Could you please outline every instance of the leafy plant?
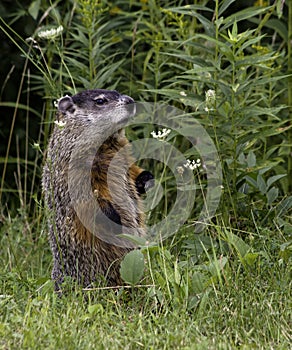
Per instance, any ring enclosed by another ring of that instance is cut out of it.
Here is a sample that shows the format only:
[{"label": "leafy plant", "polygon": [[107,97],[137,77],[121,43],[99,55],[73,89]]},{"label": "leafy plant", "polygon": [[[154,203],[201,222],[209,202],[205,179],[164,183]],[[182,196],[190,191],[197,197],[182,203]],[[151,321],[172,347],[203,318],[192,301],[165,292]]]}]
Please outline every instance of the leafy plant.
[{"label": "leafy plant", "polygon": [[121,264],[120,272],[123,280],[131,285],[134,285],[138,283],[142,276],[144,271],[144,255],[138,250],[132,250],[134,251],[129,252],[124,258]]},{"label": "leafy plant", "polygon": [[[290,126],[287,106],[284,99],[286,87],[282,82],[287,80],[287,75],[282,70],[286,58],[283,51],[279,50],[280,45],[276,40],[274,44],[269,43],[265,34],[260,32],[265,26],[269,27],[269,19],[276,9],[276,3],[272,6],[247,8],[239,12],[224,16],[232,2],[215,2],[213,21],[200,13],[211,10],[201,5],[189,5],[165,10],[181,30],[189,17],[199,22],[203,29],[203,33],[196,32],[169,42],[168,51],[162,53],[172,64],[176,61],[175,68],[178,72],[174,78],[164,79],[160,88],[152,91],[173,99],[193,114],[214,138],[219,151],[224,171],[225,189],[222,211],[226,225],[230,220],[230,213],[238,223],[241,212],[243,202],[242,189],[249,187],[249,195],[256,202],[264,201],[268,203],[264,217],[268,217],[269,206],[280,196],[286,196],[291,179],[286,177],[287,169],[284,165],[289,157],[286,144]],[[251,174],[255,171],[266,172],[269,179],[269,185],[280,178],[281,188],[275,187],[263,194],[263,187],[259,188],[262,177],[258,174],[256,186],[250,186]],[[239,30],[243,20],[257,21],[258,27],[253,29]],[[272,20],[277,22],[276,31],[280,28],[280,20]],[[245,158],[249,164],[243,168]],[[226,206],[226,201],[231,204]]]}]

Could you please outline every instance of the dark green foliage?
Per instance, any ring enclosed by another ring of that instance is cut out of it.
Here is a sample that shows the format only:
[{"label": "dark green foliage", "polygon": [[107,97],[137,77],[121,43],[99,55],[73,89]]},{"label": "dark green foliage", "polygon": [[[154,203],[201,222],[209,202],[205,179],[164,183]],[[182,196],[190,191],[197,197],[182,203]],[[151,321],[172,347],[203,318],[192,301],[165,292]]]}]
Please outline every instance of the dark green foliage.
[{"label": "dark green foliage", "polygon": [[[225,222],[230,215],[235,218],[245,213],[245,203],[253,206],[255,211],[264,218],[271,210],[275,213],[277,202],[287,195],[291,180],[287,175],[289,148],[288,140],[289,122],[287,103],[286,63],[285,48],[288,36],[283,11],[287,9],[275,6],[237,8],[233,1],[225,1],[213,7],[203,1],[190,5],[176,3],[176,7],[152,2],[146,3],[79,1],[73,6],[68,2],[48,8],[40,1],[33,1],[26,11],[13,13],[12,27],[8,27],[8,8],[1,25],[3,32],[15,43],[27,62],[24,74],[30,74],[28,91],[24,81],[20,88],[21,96],[28,93],[29,98],[24,109],[16,106],[19,117],[13,130],[20,140],[19,152],[15,146],[15,138],[11,139],[10,162],[4,158],[1,163],[8,167],[8,173],[3,175],[2,184],[4,193],[8,190],[4,181],[11,189],[11,164],[18,161],[13,156],[25,159],[25,172],[36,174],[36,184],[39,174],[28,163],[40,165],[39,155],[30,145],[35,142],[43,147],[46,143],[53,110],[51,101],[66,93],[72,93],[85,88],[116,88],[131,95],[137,100],[166,101],[188,112],[198,119],[212,137],[220,153],[225,179],[225,196],[232,205],[222,210]],[[29,142],[20,135],[18,129],[23,118],[29,133],[41,126],[41,133],[30,136]],[[277,187],[265,192],[256,179],[266,181],[270,178],[276,180]],[[35,184],[24,178],[22,168],[17,183],[21,191]],[[64,30],[58,35],[46,38],[38,36],[45,30],[55,29],[62,26]],[[29,18],[30,27],[24,37],[17,26],[23,18]],[[29,108],[38,109],[43,114],[42,119],[33,119]],[[206,91],[214,91],[213,99],[206,100]],[[150,134],[150,128],[142,130],[144,138]],[[26,195],[24,200],[38,189],[33,187]],[[181,144],[182,140],[178,137],[171,142]],[[187,152],[188,144],[184,143],[182,151]],[[42,109],[41,101],[47,101]],[[11,80],[7,75],[7,83]]]}]

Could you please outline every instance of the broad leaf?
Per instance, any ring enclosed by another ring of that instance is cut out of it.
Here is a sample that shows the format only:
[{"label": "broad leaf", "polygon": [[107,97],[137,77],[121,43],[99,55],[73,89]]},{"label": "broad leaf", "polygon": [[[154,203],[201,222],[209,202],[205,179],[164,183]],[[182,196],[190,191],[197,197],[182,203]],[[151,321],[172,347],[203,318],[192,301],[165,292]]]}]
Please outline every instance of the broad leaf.
[{"label": "broad leaf", "polygon": [[120,272],[123,280],[131,285],[133,285],[137,284],[143,275],[144,269],[144,255],[138,250],[134,250],[130,252],[124,257],[124,258],[121,264]]}]

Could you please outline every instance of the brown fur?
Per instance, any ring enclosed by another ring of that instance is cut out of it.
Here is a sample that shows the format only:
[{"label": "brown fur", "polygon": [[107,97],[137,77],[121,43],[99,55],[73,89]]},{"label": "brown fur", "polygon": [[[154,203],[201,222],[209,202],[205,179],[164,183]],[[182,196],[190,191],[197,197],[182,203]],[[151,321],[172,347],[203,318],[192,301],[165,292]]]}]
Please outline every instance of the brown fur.
[{"label": "brown fur", "polygon": [[[58,290],[65,276],[70,276],[86,287],[103,276],[109,285],[116,285],[121,283],[119,272],[119,262],[126,253],[131,250],[131,244],[126,245],[114,244],[109,240],[103,238],[111,237],[115,244],[115,235],[122,233],[124,229],[138,229],[139,234],[143,234],[144,217],[142,213],[139,195],[137,188],[143,189],[144,183],[144,170],[134,165],[128,146],[128,141],[121,130],[116,131],[108,137],[96,152],[91,168],[91,187],[94,200],[90,200],[83,193],[79,193],[78,200],[73,203],[69,192],[68,173],[70,160],[79,136],[91,126],[93,121],[100,128],[116,123],[116,118],[124,117],[127,113],[126,106],[134,102],[130,97],[121,95],[115,91],[99,90],[88,90],[71,97],[67,96],[59,100],[59,120],[66,124],[63,128],[55,127],[48,146],[48,156],[43,172],[43,186],[46,203],[50,211],[49,224],[49,237],[54,260],[52,275]],[[80,188],[84,179],[84,171],[78,161],[73,164],[74,170],[73,188]],[[87,219],[95,228],[94,235],[79,217]],[[85,146],[79,146],[81,158],[86,157],[88,151]],[[116,224],[114,230],[109,223],[103,222],[104,214]],[[108,185],[108,173],[110,165],[112,173],[111,190]],[[113,110],[118,105],[117,113],[108,113],[109,110]],[[118,162],[113,165],[113,158],[118,158]],[[145,179],[152,179],[148,172]],[[104,120],[108,114],[110,120]],[[113,229],[112,236],[108,234]],[[114,192],[115,198],[111,198]]]}]

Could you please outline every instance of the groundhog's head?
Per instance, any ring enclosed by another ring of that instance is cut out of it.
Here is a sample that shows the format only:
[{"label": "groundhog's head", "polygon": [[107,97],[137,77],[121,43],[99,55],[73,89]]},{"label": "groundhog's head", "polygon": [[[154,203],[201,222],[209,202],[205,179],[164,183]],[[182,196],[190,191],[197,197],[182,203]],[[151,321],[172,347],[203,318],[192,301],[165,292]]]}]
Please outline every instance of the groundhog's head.
[{"label": "groundhog's head", "polygon": [[108,90],[97,89],[93,90],[89,90],[83,91],[71,97],[67,95],[68,96],[63,97],[58,100],[58,110],[64,118],[66,120],[78,120],[85,123],[89,122],[104,121],[110,124],[117,124],[122,123],[135,114],[135,107],[134,100],[130,97],[126,95],[123,95],[114,90]]}]

